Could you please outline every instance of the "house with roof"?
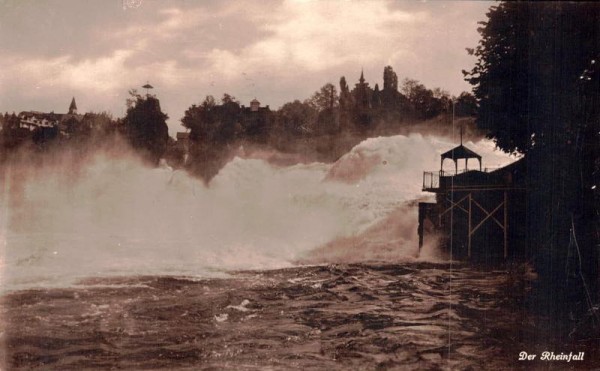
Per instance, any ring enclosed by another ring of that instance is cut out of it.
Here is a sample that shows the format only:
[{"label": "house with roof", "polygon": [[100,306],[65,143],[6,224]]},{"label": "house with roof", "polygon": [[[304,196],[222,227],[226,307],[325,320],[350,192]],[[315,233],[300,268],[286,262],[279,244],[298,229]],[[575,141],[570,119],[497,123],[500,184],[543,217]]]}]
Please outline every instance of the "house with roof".
[{"label": "house with roof", "polygon": [[255,97],[250,103],[250,107],[241,106],[240,115],[240,122],[241,128],[245,131],[247,135],[259,137],[263,137],[271,123],[272,117],[272,113],[268,105],[263,107]]},{"label": "house with roof", "polygon": [[57,129],[62,134],[68,136],[73,126],[80,124],[84,116],[79,114],[74,96],[69,106],[68,112],[63,114],[51,112],[49,113],[37,111],[21,111],[18,116],[20,122],[18,127],[32,131],[39,129],[45,130],[50,129]]}]

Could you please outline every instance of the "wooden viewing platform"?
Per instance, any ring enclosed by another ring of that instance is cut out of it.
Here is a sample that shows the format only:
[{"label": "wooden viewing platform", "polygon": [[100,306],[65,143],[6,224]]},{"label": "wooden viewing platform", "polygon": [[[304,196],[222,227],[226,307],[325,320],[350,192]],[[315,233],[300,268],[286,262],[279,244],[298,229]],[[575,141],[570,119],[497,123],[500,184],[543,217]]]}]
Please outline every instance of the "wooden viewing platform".
[{"label": "wooden viewing platform", "polygon": [[[492,169],[486,168],[482,170],[482,157],[465,147],[462,144],[441,155],[441,167],[439,172],[424,172],[422,190],[436,194],[436,203],[419,203],[419,248],[422,248],[425,231],[442,235],[442,245],[455,258],[486,260],[506,259],[521,253],[521,241],[525,241],[524,223],[518,222],[525,218],[525,162],[520,160],[502,168]],[[443,167],[445,158],[455,161],[455,172],[444,172]],[[479,170],[468,169],[468,159],[478,159]],[[459,159],[465,159],[465,170],[458,171]]]}]

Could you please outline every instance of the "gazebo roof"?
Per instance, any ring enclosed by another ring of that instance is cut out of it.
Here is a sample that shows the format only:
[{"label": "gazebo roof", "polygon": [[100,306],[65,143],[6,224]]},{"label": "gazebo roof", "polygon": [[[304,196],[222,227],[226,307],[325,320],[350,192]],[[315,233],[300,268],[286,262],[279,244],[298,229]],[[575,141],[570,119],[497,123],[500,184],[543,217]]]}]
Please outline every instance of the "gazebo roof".
[{"label": "gazebo roof", "polygon": [[461,159],[476,158],[481,160],[481,156],[466,147],[462,145],[462,144],[446,152],[441,155],[442,160],[447,159],[451,159],[454,161]]}]

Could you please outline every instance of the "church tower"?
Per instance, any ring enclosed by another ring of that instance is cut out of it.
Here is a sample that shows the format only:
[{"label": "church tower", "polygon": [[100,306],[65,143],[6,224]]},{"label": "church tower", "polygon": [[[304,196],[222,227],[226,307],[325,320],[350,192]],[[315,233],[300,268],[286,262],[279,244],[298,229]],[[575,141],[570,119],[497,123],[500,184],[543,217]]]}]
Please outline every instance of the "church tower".
[{"label": "church tower", "polygon": [[355,85],[354,93],[355,95],[356,108],[360,110],[365,110],[371,108],[370,99],[369,88],[369,84],[365,82],[364,75],[363,71],[361,69],[361,75],[359,81],[359,83]]},{"label": "church tower", "polygon": [[72,99],[71,105],[70,103],[68,114],[73,115],[77,115],[77,108],[74,96]]}]

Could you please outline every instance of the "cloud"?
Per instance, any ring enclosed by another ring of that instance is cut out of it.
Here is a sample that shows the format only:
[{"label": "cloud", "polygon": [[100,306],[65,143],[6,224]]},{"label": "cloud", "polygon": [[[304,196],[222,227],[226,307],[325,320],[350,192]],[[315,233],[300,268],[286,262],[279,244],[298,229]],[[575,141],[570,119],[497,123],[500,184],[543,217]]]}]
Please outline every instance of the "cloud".
[{"label": "cloud", "polygon": [[[392,65],[400,77],[416,78],[430,87],[439,86],[456,94],[468,88],[459,71],[470,68],[472,61],[463,49],[477,44],[476,21],[484,19],[489,4],[478,2],[420,2],[374,1],[214,1],[192,2],[179,1],[143,2],[139,8],[123,10],[120,3],[108,6],[102,1],[83,2],[67,0],[59,2],[46,1],[0,4],[0,48],[0,110],[51,109],[64,106],[64,101],[75,95],[81,108],[90,107],[121,113],[127,91],[150,81],[170,116],[173,128],[189,104],[200,102],[207,93],[219,97],[226,91],[246,103],[254,97],[275,107],[294,99],[304,99],[326,82],[336,82],[344,74],[351,85],[364,67],[366,79],[373,85],[380,81],[384,65]],[[86,104],[80,97],[92,100]]]},{"label": "cloud", "polygon": [[419,27],[424,27],[428,17],[424,12],[409,13],[399,10],[389,10],[386,2],[379,2],[299,1],[285,1],[280,8],[276,16],[266,20],[263,15],[249,15],[257,17],[256,22],[266,21],[259,26],[268,36],[236,52],[216,48],[205,55],[211,69],[216,73],[222,72],[225,78],[235,76],[243,72],[250,73],[267,69],[273,71],[304,71],[311,73],[332,69],[350,62],[368,64],[380,59],[382,54],[389,54],[389,45],[395,45],[396,49],[393,53],[405,55],[410,54],[412,30]]}]

